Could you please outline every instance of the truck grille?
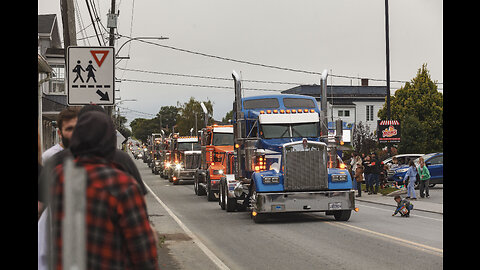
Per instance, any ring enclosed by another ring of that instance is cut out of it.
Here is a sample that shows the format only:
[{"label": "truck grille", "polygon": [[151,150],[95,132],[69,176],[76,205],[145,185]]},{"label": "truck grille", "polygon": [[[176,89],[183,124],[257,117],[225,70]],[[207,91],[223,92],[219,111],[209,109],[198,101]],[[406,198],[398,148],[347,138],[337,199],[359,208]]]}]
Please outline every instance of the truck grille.
[{"label": "truck grille", "polygon": [[185,169],[194,169],[199,168],[201,158],[201,154],[186,154],[185,157]]},{"label": "truck grille", "polygon": [[316,144],[308,143],[305,149],[300,141],[298,144],[289,144],[285,146],[285,170],[284,185],[285,191],[298,191],[319,190],[328,189],[328,176],[326,164],[326,146],[322,144]]}]

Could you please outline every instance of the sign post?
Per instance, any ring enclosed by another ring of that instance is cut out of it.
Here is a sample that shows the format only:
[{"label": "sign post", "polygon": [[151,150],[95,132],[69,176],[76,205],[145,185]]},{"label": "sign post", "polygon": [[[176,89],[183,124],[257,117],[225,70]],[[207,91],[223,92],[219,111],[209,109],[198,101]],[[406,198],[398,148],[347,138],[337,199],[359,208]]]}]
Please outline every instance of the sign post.
[{"label": "sign post", "polygon": [[377,123],[377,137],[379,142],[382,143],[391,143],[389,142],[399,143],[401,139],[400,126],[400,121],[396,120],[378,120]]},{"label": "sign post", "polygon": [[114,91],[115,75],[115,56],[114,47],[91,47],[69,46],[67,50],[66,73],[66,78],[67,100],[68,105],[86,105],[91,104],[113,106],[115,101]]}]

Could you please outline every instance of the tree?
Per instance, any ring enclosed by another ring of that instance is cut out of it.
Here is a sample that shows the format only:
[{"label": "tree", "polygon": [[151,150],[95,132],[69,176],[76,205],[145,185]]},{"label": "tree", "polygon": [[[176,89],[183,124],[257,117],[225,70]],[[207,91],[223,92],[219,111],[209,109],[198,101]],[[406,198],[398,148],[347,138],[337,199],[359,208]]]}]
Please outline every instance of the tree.
[{"label": "tree", "polygon": [[173,126],[176,124],[179,113],[180,108],[179,108],[175,106],[162,106],[157,114],[156,118],[155,118],[158,122],[156,123],[160,123],[160,119],[161,117],[162,128],[165,132],[166,135],[170,134],[172,131]]},{"label": "tree", "polygon": [[364,124],[360,121],[357,125],[356,123],[353,133],[353,141],[352,141],[355,151],[356,152],[360,154],[362,153],[367,154],[371,153],[377,147],[376,136],[372,131],[371,133],[369,126]]},{"label": "tree", "polygon": [[[204,113],[200,104],[200,101],[196,101],[192,96],[189,101],[184,103],[181,105],[177,101],[177,105],[179,108],[179,114],[177,120],[175,131],[180,133],[180,135],[190,135],[190,129],[193,128],[195,129],[195,113],[197,122],[196,122],[198,130],[205,127]],[[203,102],[207,108],[208,116],[208,124],[212,124],[214,120],[210,117],[213,115],[213,103],[209,100]]]},{"label": "tree", "polygon": [[233,123],[233,110],[232,110],[228,112],[227,112],[225,116],[225,117],[222,118],[222,122],[225,123],[229,123],[229,121],[232,121]]},{"label": "tree", "polygon": [[[395,95],[391,97],[391,119],[400,120],[402,125],[401,143],[399,145],[399,153],[412,153],[414,152],[427,153],[443,151],[443,95],[437,89],[437,85],[433,82],[427,69],[427,64],[423,64],[417,73],[416,77],[395,92]],[[378,111],[378,117],[383,120],[386,120],[386,103],[384,107]]]}]

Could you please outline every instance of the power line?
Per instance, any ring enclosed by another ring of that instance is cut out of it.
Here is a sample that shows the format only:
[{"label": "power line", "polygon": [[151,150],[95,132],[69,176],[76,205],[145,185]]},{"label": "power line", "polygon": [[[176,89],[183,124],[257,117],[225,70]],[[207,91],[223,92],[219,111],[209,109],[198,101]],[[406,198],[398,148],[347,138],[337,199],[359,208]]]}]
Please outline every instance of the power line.
[{"label": "power line", "polygon": [[[166,75],[171,76],[186,77],[191,78],[210,79],[214,80],[233,81],[233,78],[205,76],[187,74],[173,73],[154,71],[142,70],[117,67],[117,69],[123,70],[124,71],[128,71],[146,73],[151,74]],[[304,85],[308,83],[286,82],[280,81],[276,81],[254,80],[243,80],[243,82],[261,83],[274,84],[296,85]]]},{"label": "power line", "polygon": [[[137,41],[144,43],[153,45],[173,50],[206,57],[227,61],[245,64],[280,70],[301,73],[316,75],[321,75],[321,72],[308,71],[299,69],[290,68],[271,65],[253,62],[244,60],[240,60],[227,57],[218,56],[210,54],[189,50],[167,45],[165,45],[149,41],[138,39]],[[329,74],[329,76],[340,78],[353,79],[367,79],[373,81],[386,81],[385,79],[365,78],[367,77],[352,76],[333,74]],[[398,80],[389,80],[392,82],[405,83],[410,81]],[[132,38],[124,35],[118,34],[121,37]],[[435,83],[438,84],[444,84],[442,83]]]},{"label": "power line", "polygon": [[[223,86],[207,85],[197,84],[177,83],[170,82],[152,81],[145,80],[131,79],[117,79],[121,81],[133,82],[142,83],[158,84],[167,85],[178,86],[197,87],[206,88],[227,89],[232,90],[235,88],[231,87]],[[285,91],[283,90],[266,89],[256,88],[246,88],[242,87],[242,90],[259,91],[267,91],[276,92]]]}]

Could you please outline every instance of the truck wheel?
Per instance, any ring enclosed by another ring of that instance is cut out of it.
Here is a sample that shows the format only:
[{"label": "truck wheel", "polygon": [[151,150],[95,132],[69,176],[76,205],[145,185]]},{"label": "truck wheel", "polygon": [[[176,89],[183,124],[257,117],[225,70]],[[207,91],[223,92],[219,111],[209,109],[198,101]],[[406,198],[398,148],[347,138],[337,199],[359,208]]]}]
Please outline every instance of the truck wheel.
[{"label": "truck wheel", "polygon": [[220,183],[219,200],[219,204],[222,210],[225,210],[226,206],[225,199],[226,196],[223,182],[222,180]]},{"label": "truck wheel", "polygon": [[204,196],[206,193],[204,188],[200,185],[199,186],[199,181],[198,177],[199,177],[201,176],[197,176],[197,181],[196,180],[197,190],[197,195],[200,196]]},{"label": "truck wheel", "polygon": [[351,215],[351,210],[336,210],[338,211],[334,211],[333,216],[334,214],[335,220],[340,221],[348,221]]},{"label": "truck wheel", "polygon": [[215,193],[211,191],[211,183],[208,178],[207,183],[207,192],[206,190],[207,200],[210,201],[215,201],[216,199],[214,194]]}]

